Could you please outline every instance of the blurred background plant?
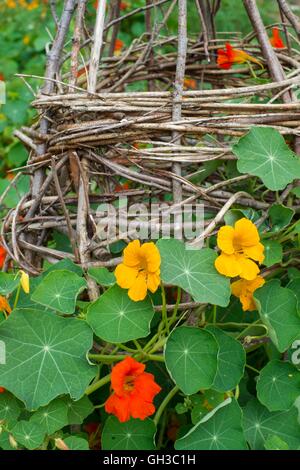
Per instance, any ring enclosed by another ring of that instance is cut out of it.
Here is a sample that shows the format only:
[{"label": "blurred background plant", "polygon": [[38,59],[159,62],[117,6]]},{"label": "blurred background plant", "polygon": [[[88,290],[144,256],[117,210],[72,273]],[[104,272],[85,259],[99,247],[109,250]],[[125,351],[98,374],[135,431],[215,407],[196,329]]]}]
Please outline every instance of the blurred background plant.
[{"label": "blurred background plant", "polygon": [[[14,130],[22,126],[31,124],[35,117],[35,112],[30,106],[34,93],[42,82],[36,79],[26,79],[27,84],[19,77],[14,76],[18,73],[43,76],[47,50],[50,46],[55,27],[54,21],[51,15],[48,0],[1,0],[0,11],[0,79],[6,82],[6,104],[0,106],[0,195],[4,190],[15,173],[11,171],[25,164],[27,157],[27,153],[24,147],[13,135]],[[217,16],[217,31],[239,31],[243,34],[249,33],[250,25],[241,0],[222,0],[223,4]],[[144,30],[144,14],[142,13],[126,20],[126,30],[120,33],[120,44],[127,46],[135,38],[140,36]],[[276,16],[278,11],[276,0],[267,1],[259,0],[259,6],[266,24],[271,24],[279,20]],[[23,178],[18,182],[19,194],[13,189],[6,200],[6,205],[11,207],[16,203],[28,184],[27,179]],[[121,13],[126,14],[131,10],[145,5],[145,0],[127,0],[121,3]],[[189,9],[189,29],[195,33],[199,32],[199,26],[194,20],[197,16],[195,11]],[[88,0],[89,20],[93,21],[95,13],[96,0]],[[177,26],[175,14],[168,24],[169,30],[174,28],[175,34]],[[58,10],[63,4],[63,0],[56,0]],[[295,11],[300,8],[295,0]]]}]

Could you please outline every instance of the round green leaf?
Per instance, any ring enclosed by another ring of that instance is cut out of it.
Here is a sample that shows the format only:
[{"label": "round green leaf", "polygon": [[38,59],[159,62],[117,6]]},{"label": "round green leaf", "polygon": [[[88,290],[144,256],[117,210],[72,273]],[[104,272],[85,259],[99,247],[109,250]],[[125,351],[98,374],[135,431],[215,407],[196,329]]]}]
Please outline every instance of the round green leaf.
[{"label": "round green leaf", "polygon": [[71,425],[82,424],[83,420],[88,416],[94,411],[94,407],[92,403],[86,395],[81,398],[81,399],[77,401],[73,401],[67,398],[65,401],[68,409],[68,423]]},{"label": "round green leaf", "polygon": [[283,352],[289,348],[292,343],[300,334],[300,318],[297,312],[297,299],[294,293],[289,289],[281,287],[279,280],[274,279],[266,284],[255,292],[254,295],[260,316],[263,322],[267,326],[269,336],[279,351]]},{"label": "round green leaf", "polygon": [[73,314],[75,310],[77,296],[87,287],[86,281],[73,272],[65,270],[57,270],[49,272],[41,282],[33,293],[32,298],[33,301],[56,311],[66,314]]},{"label": "round green leaf", "polygon": [[197,392],[201,389],[206,389],[211,388],[215,378],[217,370],[217,364],[218,346],[217,342],[212,334],[205,330],[183,326],[174,330],[168,338],[165,348],[165,359],[167,369],[171,377],[178,386],[185,394],[190,395]]},{"label": "round green leaf", "polygon": [[276,360],[272,360],[261,371],[257,383],[257,396],[260,402],[264,405],[271,411],[289,410],[293,405],[298,396],[300,396],[300,373],[290,362],[283,362]]},{"label": "round green leaf", "polygon": [[192,295],[193,299],[198,302],[209,303],[225,307],[229,302],[231,293],[229,279],[219,274],[214,267],[214,263],[217,256],[214,250],[208,248],[204,248],[200,250],[190,250],[186,248],[183,242],[175,239],[161,239],[157,241],[157,246],[160,252],[162,261],[161,268],[161,278],[165,283],[174,285],[180,287]]},{"label": "round green leaf", "polygon": [[62,428],[68,424],[68,408],[65,402],[59,398],[50,403],[46,406],[38,409],[30,418],[30,422],[35,423],[49,435],[50,435]]},{"label": "round green leaf", "polygon": [[5,296],[9,294],[15,290],[19,284],[20,280],[19,276],[15,277],[17,275],[0,272],[0,294]]},{"label": "round green leaf", "polygon": [[69,436],[65,438],[64,437],[64,442],[70,450],[89,450],[89,445],[87,441],[81,437],[75,436]]},{"label": "round green leaf", "polygon": [[103,286],[107,286],[108,287],[113,285],[116,283],[116,279],[114,273],[109,271],[107,268],[103,267],[98,267],[100,268],[90,268],[88,271],[88,275],[95,279],[98,284]]},{"label": "round green leaf", "polygon": [[273,265],[282,261],[283,253],[282,245],[278,242],[274,240],[263,240],[262,243],[263,244],[265,248],[264,253],[265,257],[263,263],[265,266],[269,267]]},{"label": "round green leaf", "polygon": [[300,277],[298,278],[293,279],[288,283],[287,288],[291,290],[292,290],[295,295],[296,295],[298,303],[298,311],[300,311]]},{"label": "round green leaf", "polygon": [[146,337],[150,332],[150,324],[154,314],[153,305],[148,297],[144,301],[134,302],[128,296],[127,290],[122,289],[116,285],[109,289],[88,308],[87,321],[97,336],[106,341],[114,343],[126,342],[134,339]]},{"label": "round green leaf", "polygon": [[6,364],[0,365],[1,385],[6,388],[25,403],[28,409],[33,410],[47,404],[59,395],[68,394],[75,400],[80,398],[84,393],[86,388],[96,373],[96,368],[88,363],[86,355],[92,345],[93,337],[92,332],[86,323],[74,318],[62,318],[47,312],[16,309],[6,321],[0,324],[0,339],[6,343]]},{"label": "round green leaf", "polygon": [[295,211],[292,209],[288,207],[286,207],[280,204],[275,204],[270,207],[270,208],[268,212],[270,220],[271,226],[271,232],[277,232],[279,231],[288,225],[291,221],[294,215]]},{"label": "round green leaf", "polygon": [[154,423],[150,418],[142,421],[137,419],[132,419],[122,424],[116,417],[112,416],[106,420],[102,435],[102,450],[154,450],[155,448],[154,437],[155,439],[156,428]]},{"label": "round green leaf", "polygon": [[17,399],[12,395],[8,392],[5,392],[0,394],[0,421],[4,421],[7,423],[13,423],[17,420],[21,413],[21,407]]},{"label": "round green leaf", "polygon": [[300,178],[300,160],[286,143],[282,135],[276,130],[271,127],[252,127],[250,131],[237,142],[233,147],[233,153],[238,157],[237,167],[240,172],[260,177],[267,188],[274,191],[283,189],[296,178]]},{"label": "round green leaf", "polygon": [[220,392],[226,392],[231,390],[237,386],[241,379],[244,373],[246,358],[246,353],[241,343],[220,329],[209,325],[206,329],[213,334],[219,346],[217,375],[216,374],[212,388]]},{"label": "round green leaf", "polygon": [[200,421],[184,436],[175,442],[175,450],[246,450],[247,447],[241,424],[242,415],[240,407],[235,400],[229,398],[209,413]]},{"label": "round green leaf", "polygon": [[30,450],[36,449],[42,444],[45,437],[45,432],[43,428],[32,422],[23,421],[19,421],[14,427],[11,431],[12,434],[18,443]]},{"label": "round green leaf", "polygon": [[285,442],[286,442],[290,449],[297,449],[300,443],[300,427],[298,421],[298,413],[296,408],[294,407],[287,411],[270,412],[254,398],[247,405],[243,413],[243,426],[246,439],[253,450],[260,450],[264,449],[264,445],[270,435],[276,435]]}]

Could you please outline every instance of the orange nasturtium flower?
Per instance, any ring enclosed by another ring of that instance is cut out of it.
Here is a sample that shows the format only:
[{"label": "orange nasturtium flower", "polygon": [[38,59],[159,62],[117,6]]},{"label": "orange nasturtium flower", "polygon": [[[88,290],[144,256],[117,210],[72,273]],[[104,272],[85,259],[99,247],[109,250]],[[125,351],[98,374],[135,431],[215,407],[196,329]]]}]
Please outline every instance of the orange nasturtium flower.
[{"label": "orange nasturtium flower", "polygon": [[5,392],[5,388],[1,387],[0,388],[0,393],[4,393]]},{"label": "orange nasturtium flower", "polygon": [[5,248],[0,245],[0,268],[1,270],[3,266],[6,258],[7,253],[5,249]]},{"label": "orange nasturtium flower", "polygon": [[185,90],[189,89],[196,90],[197,88],[197,81],[195,79],[189,78],[184,78],[183,86]]},{"label": "orange nasturtium flower", "polygon": [[4,312],[9,315],[12,311],[12,310],[6,298],[2,296],[0,296],[0,311]]},{"label": "orange nasturtium flower", "polygon": [[161,260],[159,250],[153,242],[148,242],[141,245],[139,240],[134,240],[128,244],[123,253],[123,262],[116,267],[115,274],[117,283],[121,288],[128,289],[128,295],[131,300],[136,301],[144,300],[147,294],[147,290],[150,290],[153,294],[158,289],[160,282],[160,268]]},{"label": "orange nasturtium flower", "polygon": [[30,11],[39,7],[39,0],[19,0],[19,3],[21,7]]},{"label": "orange nasturtium flower", "polygon": [[225,43],[225,49],[218,49],[217,54],[217,62],[220,68],[226,69],[230,69],[233,64],[242,64],[248,62],[252,62],[262,66],[261,62],[256,59],[256,58],[241,50],[233,48],[229,43]]},{"label": "orange nasturtium flower", "polygon": [[231,284],[231,289],[232,293],[235,297],[239,298],[242,305],[243,311],[252,311],[257,309],[254,301],[253,294],[255,290],[263,286],[265,282],[264,278],[261,276],[257,276],[254,280],[248,281],[244,279],[237,280]]},{"label": "orange nasturtium flower", "polygon": [[138,418],[143,420],[155,412],[155,408],[153,404],[154,397],[160,392],[161,388],[155,381],[152,374],[145,372],[145,365],[128,356],[123,360],[113,367],[111,375],[111,385],[113,393],[108,399],[105,404],[105,411],[116,416],[120,422],[125,422],[131,418]]},{"label": "orange nasturtium flower", "polygon": [[114,51],[115,55],[119,56],[124,45],[124,42],[118,38],[115,41]]},{"label": "orange nasturtium flower", "polygon": [[221,253],[215,261],[215,266],[218,272],[226,276],[231,277],[239,276],[242,278],[250,281],[255,279],[259,272],[259,269],[255,261],[262,263],[264,259],[264,247],[260,240],[259,234],[255,225],[248,218],[242,218],[235,223],[234,227],[226,225],[219,230],[217,238],[217,244],[221,251]]},{"label": "orange nasturtium flower", "polygon": [[280,36],[280,32],[278,27],[274,27],[273,29],[272,27],[272,36],[270,37],[270,41],[271,45],[275,48],[283,48],[286,46]]}]

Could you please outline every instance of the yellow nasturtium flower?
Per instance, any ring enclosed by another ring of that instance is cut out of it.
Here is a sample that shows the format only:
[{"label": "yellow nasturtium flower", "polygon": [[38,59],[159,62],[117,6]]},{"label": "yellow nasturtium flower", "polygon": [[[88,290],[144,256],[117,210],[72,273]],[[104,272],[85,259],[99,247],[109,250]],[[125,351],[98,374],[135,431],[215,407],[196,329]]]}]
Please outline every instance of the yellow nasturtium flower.
[{"label": "yellow nasturtium flower", "polygon": [[29,294],[30,290],[30,283],[28,274],[21,270],[20,273],[21,274],[20,283],[23,289],[26,294]]},{"label": "yellow nasturtium flower", "polygon": [[145,299],[148,289],[153,293],[157,290],[160,284],[160,268],[161,260],[159,250],[153,242],[148,242],[141,245],[139,240],[134,240],[128,244],[123,253],[123,262],[116,267],[115,274],[117,283],[121,288],[128,289],[128,295],[131,300],[138,301]]},{"label": "yellow nasturtium flower", "polygon": [[218,272],[226,276],[231,277],[239,276],[242,278],[250,281],[255,279],[259,272],[259,268],[255,262],[263,263],[264,257],[264,247],[260,240],[259,234],[255,225],[248,218],[242,218],[235,223],[234,227],[230,226],[224,226],[219,230],[217,238],[217,244],[221,251],[221,253],[215,261],[215,266]]},{"label": "yellow nasturtium flower", "polygon": [[257,276],[254,280],[248,281],[244,279],[241,279],[232,283],[231,288],[232,293],[235,297],[239,298],[242,305],[243,311],[252,311],[257,309],[254,301],[253,294],[256,290],[264,285],[265,281],[262,276]]}]

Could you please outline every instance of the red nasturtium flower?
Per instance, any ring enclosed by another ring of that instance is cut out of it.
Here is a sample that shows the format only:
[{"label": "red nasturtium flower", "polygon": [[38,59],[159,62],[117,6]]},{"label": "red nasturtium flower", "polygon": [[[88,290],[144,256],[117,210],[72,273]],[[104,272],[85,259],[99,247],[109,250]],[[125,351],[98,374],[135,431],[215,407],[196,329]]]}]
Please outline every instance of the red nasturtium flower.
[{"label": "red nasturtium flower", "polygon": [[120,4],[120,8],[121,10],[125,10],[130,7],[130,3],[126,2],[121,2]]},{"label": "red nasturtium flower", "polygon": [[228,43],[225,44],[225,49],[218,49],[217,54],[217,62],[220,68],[226,69],[230,69],[233,64],[242,64],[248,62],[252,62],[257,64],[261,66],[261,62],[255,58],[244,51],[234,48]]},{"label": "red nasturtium flower", "polygon": [[123,192],[121,191],[128,190],[129,188],[129,182],[123,182],[125,183],[116,185],[115,190],[117,192]]},{"label": "red nasturtium flower", "polygon": [[120,422],[125,422],[131,418],[138,418],[143,420],[155,412],[155,408],[153,404],[154,397],[160,392],[161,388],[155,381],[152,374],[145,372],[145,365],[128,356],[128,357],[113,367],[111,375],[111,385],[113,393],[108,399],[105,404],[105,411],[116,416]]},{"label": "red nasturtium flower", "polygon": [[5,249],[5,248],[0,245],[0,268],[1,270],[3,266],[6,258],[7,253]]},{"label": "red nasturtium flower", "polygon": [[0,72],[0,81],[4,81],[5,79],[4,75]]},{"label": "red nasturtium flower", "polygon": [[115,55],[120,55],[122,49],[124,45],[124,42],[118,38],[117,38],[115,42],[115,44],[114,51]]},{"label": "red nasturtium flower", "polygon": [[280,32],[278,27],[274,27],[273,29],[272,27],[272,36],[270,37],[270,41],[271,45],[275,48],[283,48],[286,46],[280,36]]},{"label": "red nasturtium flower", "polygon": [[5,388],[1,387],[0,388],[0,393],[4,393],[5,392]]}]

